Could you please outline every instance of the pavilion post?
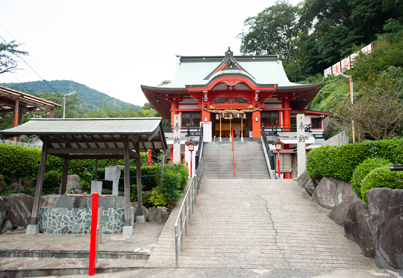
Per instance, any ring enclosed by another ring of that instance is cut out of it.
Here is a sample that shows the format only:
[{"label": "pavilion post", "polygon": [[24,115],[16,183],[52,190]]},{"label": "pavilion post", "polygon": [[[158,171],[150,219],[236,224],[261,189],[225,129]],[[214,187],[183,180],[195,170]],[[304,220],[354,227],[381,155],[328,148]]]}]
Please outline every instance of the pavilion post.
[{"label": "pavilion post", "polygon": [[140,143],[138,142],[137,141],[135,145],[137,157],[136,160],[136,181],[137,187],[138,205],[136,223],[145,223],[145,217],[143,211],[142,198],[142,194],[141,175],[141,164],[140,147]]},{"label": "pavilion post", "polygon": [[[13,126],[14,127],[18,126],[19,116],[20,112],[19,103],[19,99],[18,97],[15,101],[14,113],[14,117]],[[12,140],[17,142],[19,137],[13,137]]]},{"label": "pavilion post", "polygon": [[124,192],[125,214],[125,226],[124,224],[122,235],[129,235],[133,234],[133,226],[131,225],[130,216],[130,168],[129,141],[129,137],[126,135],[124,139]]},{"label": "pavilion post", "polygon": [[63,171],[62,176],[62,182],[60,194],[65,194],[67,189],[67,187],[66,189],[67,183],[68,171],[69,161],[68,159],[64,159]]},{"label": "pavilion post", "polygon": [[46,164],[47,155],[47,151],[48,147],[49,138],[48,136],[43,140],[43,144],[41,156],[36,187],[33,206],[30,223],[27,228],[26,233],[27,234],[35,234],[39,233],[38,216],[39,206],[43,185],[44,176]]}]

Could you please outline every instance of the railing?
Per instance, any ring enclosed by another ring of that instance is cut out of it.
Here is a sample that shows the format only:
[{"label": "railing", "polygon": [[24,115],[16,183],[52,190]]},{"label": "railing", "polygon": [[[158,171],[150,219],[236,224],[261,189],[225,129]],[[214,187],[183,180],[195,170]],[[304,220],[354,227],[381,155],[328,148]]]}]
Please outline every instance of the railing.
[{"label": "railing", "polygon": [[35,148],[42,149],[42,145],[35,145],[31,143],[18,142],[9,140],[1,140],[0,138],[0,144],[4,143],[5,144],[16,146],[20,146],[24,147]]},{"label": "railing", "polygon": [[[185,133],[186,138],[187,137],[192,136],[200,136],[201,132],[201,128],[197,126],[191,127],[193,126],[185,126],[187,127],[182,126],[181,129],[181,133]],[[173,125],[163,125],[163,130],[166,134],[167,133],[173,132]]]},{"label": "railing", "polygon": [[275,179],[275,177],[272,172],[273,170],[274,172],[274,155],[272,151],[270,149],[269,144],[267,140],[266,136],[264,132],[264,128],[262,128],[261,131],[261,138],[262,146],[264,153],[265,158],[267,166],[270,176],[271,179]]},{"label": "railing", "polygon": [[233,130],[231,130],[231,134],[232,148],[233,155],[234,171],[234,178],[236,175],[236,165],[235,156],[234,143]]},{"label": "railing", "polygon": [[[269,126],[264,126],[262,123],[262,129],[264,129],[267,135],[271,136],[278,135],[278,132],[297,132],[297,125],[287,125]],[[308,124],[304,126],[305,128],[305,132],[307,132],[311,133],[311,124]]]},{"label": "railing", "polygon": [[[179,266],[178,258],[179,250],[178,252],[179,241],[181,245],[181,251],[183,251],[183,235],[184,237],[183,231],[187,236],[187,224],[188,220],[191,225],[191,214],[194,210],[194,205],[197,200],[198,190],[199,190],[203,174],[203,170],[204,166],[203,160],[201,160],[198,168],[197,168],[195,176],[192,179],[189,187],[184,198],[177,217],[175,224],[175,250],[176,268],[180,267]],[[178,231],[178,223],[180,223]]]},{"label": "railing", "polygon": [[262,144],[263,148],[266,152],[268,157],[268,161],[267,162],[269,165],[269,170],[274,170],[274,155],[272,151],[270,149],[270,145],[267,139],[265,131],[265,128],[262,124],[262,128],[260,131],[262,139]]},{"label": "railing", "polygon": [[195,167],[197,170],[200,161],[201,161],[203,153],[204,147],[203,129],[203,126],[201,126],[200,129],[200,133],[198,149],[196,152],[195,159]]}]

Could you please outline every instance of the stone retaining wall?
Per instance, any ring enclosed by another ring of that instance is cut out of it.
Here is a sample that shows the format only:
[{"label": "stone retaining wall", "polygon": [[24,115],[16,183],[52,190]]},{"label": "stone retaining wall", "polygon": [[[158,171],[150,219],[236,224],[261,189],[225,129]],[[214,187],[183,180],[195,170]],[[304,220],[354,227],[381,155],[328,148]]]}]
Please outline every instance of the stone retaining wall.
[{"label": "stone retaining wall", "polygon": [[[58,208],[40,207],[38,218],[40,232],[62,234],[89,234],[91,229],[91,216],[92,208]],[[101,219],[102,231],[105,234],[121,233],[125,223],[124,208],[104,208]],[[134,208],[131,206],[131,225],[133,225],[134,215]]]}]

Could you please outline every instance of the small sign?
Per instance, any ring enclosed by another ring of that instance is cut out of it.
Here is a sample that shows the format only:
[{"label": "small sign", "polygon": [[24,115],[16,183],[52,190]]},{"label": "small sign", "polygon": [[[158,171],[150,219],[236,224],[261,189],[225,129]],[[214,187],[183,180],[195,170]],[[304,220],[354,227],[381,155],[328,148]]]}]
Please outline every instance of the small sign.
[{"label": "small sign", "polygon": [[240,126],[236,125],[238,126],[235,126],[235,133],[236,137],[240,137]]},{"label": "small sign", "polygon": [[201,122],[201,123],[203,126],[203,141],[206,142],[212,142],[212,123],[210,122]]}]

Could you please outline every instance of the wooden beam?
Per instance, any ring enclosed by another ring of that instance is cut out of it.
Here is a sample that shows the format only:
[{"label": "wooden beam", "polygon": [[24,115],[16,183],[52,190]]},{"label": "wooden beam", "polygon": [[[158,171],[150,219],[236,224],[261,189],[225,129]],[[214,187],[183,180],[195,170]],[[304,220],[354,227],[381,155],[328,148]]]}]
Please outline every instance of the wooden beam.
[{"label": "wooden beam", "polygon": [[[144,215],[142,205],[142,195],[141,176],[141,162],[140,157],[142,156],[138,155],[140,156],[136,159],[136,180],[137,188],[138,204],[138,208],[137,213],[138,211],[138,216],[142,216]],[[135,146],[137,155],[138,154],[140,154],[140,144],[139,142],[136,142]]]},{"label": "wooden beam", "polygon": [[64,194],[66,193],[66,189],[68,173],[69,160],[68,159],[64,159],[63,171],[62,176],[62,181],[61,190],[60,194]]},{"label": "wooden beam", "polygon": [[106,154],[107,153],[124,154],[124,148],[62,148],[64,149],[49,148],[48,153],[51,154],[60,154],[79,153],[102,153]]},{"label": "wooden beam", "polygon": [[46,164],[48,144],[48,138],[47,136],[43,142],[41,157],[38,174],[35,193],[33,206],[30,223],[32,225],[37,225],[38,223],[38,214],[40,199],[42,191]]},{"label": "wooden beam", "polygon": [[148,141],[150,142],[155,135],[159,132],[160,128],[159,125],[152,133],[148,135]]},{"label": "wooden beam", "polygon": [[[98,160],[105,159],[124,159],[124,155],[122,154],[115,154],[107,155],[109,154],[101,155],[103,154],[97,155],[86,155],[88,154],[78,155],[60,154],[51,154],[54,156],[59,157],[65,159],[73,160],[74,159],[100,159]],[[130,152],[132,153],[130,157],[135,158],[132,154],[134,154],[134,152]]]},{"label": "wooden beam", "polygon": [[[129,153],[129,140],[128,136],[125,136],[124,141],[124,151],[125,149],[124,158],[124,192],[125,212],[125,226],[130,226],[130,163],[129,158],[130,160]],[[140,187],[141,189],[141,184]]]}]

